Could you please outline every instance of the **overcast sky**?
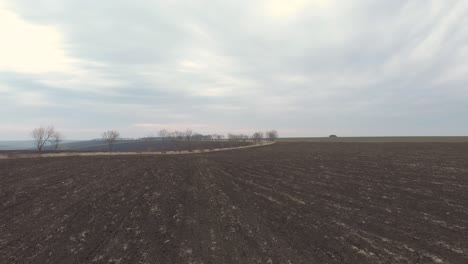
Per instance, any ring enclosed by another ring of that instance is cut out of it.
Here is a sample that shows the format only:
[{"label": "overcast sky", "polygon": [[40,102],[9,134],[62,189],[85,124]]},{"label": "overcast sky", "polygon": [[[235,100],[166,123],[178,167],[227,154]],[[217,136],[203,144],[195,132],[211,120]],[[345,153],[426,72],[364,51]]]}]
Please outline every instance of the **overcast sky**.
[{"label": "overcast sky", "polygon": [[251,132],[276,128],[282,136],[327,136],[331,134],[344,136],[468,135],[468,1],[430,0],[341,0],[192,1],[116,0],[0,0],[0,140],[28,139],[30,130],[41,125],[53,125],[69,139],[97,138],[105,129],[118,129],[123,137],[139,137],[157,133],[161,129],[191,129],[202,133]]}]

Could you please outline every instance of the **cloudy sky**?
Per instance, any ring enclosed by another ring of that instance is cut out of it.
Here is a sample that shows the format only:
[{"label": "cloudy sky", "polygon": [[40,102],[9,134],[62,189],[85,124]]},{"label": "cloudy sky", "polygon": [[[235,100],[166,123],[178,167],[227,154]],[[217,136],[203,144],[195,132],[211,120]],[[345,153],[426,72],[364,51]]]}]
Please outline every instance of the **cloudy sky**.
[{"label": "cloudy sky", "polygon": [[161,129],[190,129],[203,133],[250,132],[275,128],[283,136],[327,136],[334,133],[340,136],[429,135],[468,135],[468,0],[393,0],[309,0],[221,1],[87,0],[0,0],[0,139],[29,139],[29,133],[34,127],[52,124],[69,139],[97,138],[105,129],[117,129],[126,137],[146,136]]}]

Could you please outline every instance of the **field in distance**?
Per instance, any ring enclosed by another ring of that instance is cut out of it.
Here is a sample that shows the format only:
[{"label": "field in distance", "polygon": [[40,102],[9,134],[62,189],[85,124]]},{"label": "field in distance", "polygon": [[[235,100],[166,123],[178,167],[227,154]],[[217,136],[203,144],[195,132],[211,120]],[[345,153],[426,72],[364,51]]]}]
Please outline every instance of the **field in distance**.
[{"label": "field in distance", "polygon": [[302,137],[280,138],[279,141],[282,142],[397,142],[445,142],[449,143],[452,142],[468,142],[468,136],[426,136],[415,136],[413,137],[335,137]]},{"label": "field in distance", "polygon": [[0,263],[277,263],[468,263],[468,143],[350,143],[280,142],[273,145],[249,149],[188,155],[164,156],[106,156],[0,160]]},{"label": "field in distance", "polygon": [[[156,151],[178,151],[210,149],[227,148],[246,146],[255,144],[251,141],[242,141],[212,140],[200,141],[194,140],[190,141],[176,140],[117,140],[113,145],[112,149],[116,152],[133,152]],[[44,146],[43,151],[46,152],[100,152],[109,151],[109,144],[103,140],[87,140],[85,141],[73,141],[61,143],[56,151],[55,146],[48,144]],[[17,142],[13,141],[3,141],[3,145],[0,145],[0,152],[16,152],[20,153],[37,151],[32,141]]]}]

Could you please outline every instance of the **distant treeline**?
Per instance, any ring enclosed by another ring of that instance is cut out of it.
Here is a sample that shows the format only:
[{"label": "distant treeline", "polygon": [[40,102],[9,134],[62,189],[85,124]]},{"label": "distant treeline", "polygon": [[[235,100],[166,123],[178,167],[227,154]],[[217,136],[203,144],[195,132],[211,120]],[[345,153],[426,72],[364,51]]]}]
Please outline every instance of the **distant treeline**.
[{"label": "distant treeline", "polygon": [[[259,131],[256,132],[251,135],[243,134],[228,133],[227,136],[220,134],[201,134],[188,129],[184,131],[175,130],[171,131],[166,129],[163,129],[158,132],[158,137],[150,136],[139,139],[146,142],[156,140],[169,141],[184,141],[188,142],[188,150],[192,150],[192,142],[197,141],[222,141],[239,142],[259,144],[266,140],[269,141],[276,141],[278,137],[278,132],[275,130],[270,130],[265,132]],[[54,150],[59,150],[61,142],[65,139],[64,135],[58,131],[53,126],[45,127],[41,126],[41,127],[34,129],[31,134],[38,152],[42,152],[44,146],[48,143],[52,146]],[[102,140],[106,142],[109,151],[113,151],[115,143],[118,141],[127,140],[134,140],[129,138],[123,138],[117,130],[109,130],[102,133],[101,138],[95,140]]]}]

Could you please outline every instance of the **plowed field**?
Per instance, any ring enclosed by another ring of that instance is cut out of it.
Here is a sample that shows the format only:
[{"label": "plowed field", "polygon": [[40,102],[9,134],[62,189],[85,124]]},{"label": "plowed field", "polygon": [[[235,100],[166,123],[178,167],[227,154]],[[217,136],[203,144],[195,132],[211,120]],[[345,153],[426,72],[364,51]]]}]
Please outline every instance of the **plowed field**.
[{"label": "plowed field", "polygon": [[170,156],[111,156],[20,159],[0,160],[0,263],[260,263],[468,263],[468,143],[278,143],[272,146],[212,153]]}]

